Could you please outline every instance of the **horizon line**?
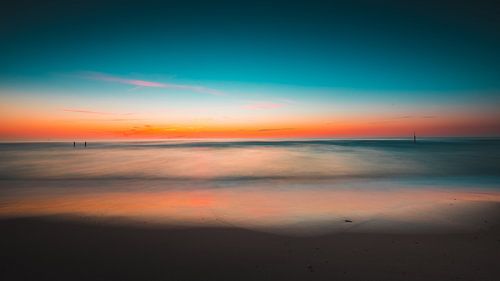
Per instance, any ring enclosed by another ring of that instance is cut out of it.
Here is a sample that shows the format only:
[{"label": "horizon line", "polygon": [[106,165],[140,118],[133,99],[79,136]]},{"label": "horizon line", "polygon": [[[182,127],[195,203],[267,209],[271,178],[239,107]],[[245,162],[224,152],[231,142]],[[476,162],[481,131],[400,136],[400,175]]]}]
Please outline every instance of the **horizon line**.
[{"label": "horizon line", "polygon": [[[406,140],[413,141],[413,135],[411,136],[378,137],[300,137],[291,137],[261,138],[217,138],[213,137],[197,138],[148,138],[128,139],[124,138],[108,139],[80,139],[82,138],[74,139],[32,139],[4,140],[0,139],[0,143],[27,143],[56,142],[133,142],[146,142],[169,141],[203,141],[207,142],[228,141],[238,141],[242,142],[249,141],[260,141],[264,142],[269,141],[318,141],[325,140],[323,141],[334,140]],[[498,136],[425,136],[417,137],[417,140],[442,139],[496,139],[500,140],[500,135]]]}]

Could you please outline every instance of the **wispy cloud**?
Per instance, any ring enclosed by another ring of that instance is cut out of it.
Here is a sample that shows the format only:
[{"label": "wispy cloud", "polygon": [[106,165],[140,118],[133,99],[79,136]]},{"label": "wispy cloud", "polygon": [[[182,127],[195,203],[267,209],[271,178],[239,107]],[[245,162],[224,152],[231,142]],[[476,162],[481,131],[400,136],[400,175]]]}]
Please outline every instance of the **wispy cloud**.
[{"label": "wispy cloud", "polygon": [[132,79],[128,79],[116,76],[95,72],[87,72],[80,74],[80,77],[87,79],[97,80],[102,81],[122,84],[131,85],[135,87],[134,89],[146,87],[155,88],[163,88],[172,89],[183,90],[206,94],[215,95],[225,95],[220,91],[202,86],[194,85],[182,84],[164,83],[151,81]]},{"label": "wispy cloud", "polygon": [[95,111],[83,109],[70,109],[66,108],[61,110],[65,112],[77,113],[86,114],[105,115],[132,115],[135,113],[115,113],[109,112]]},{"label": "wispy cloud", "polygon": [[285,106],[285,104],[281,103],[262,102],[253,102],[255,103],[250,103],[243,106],[244,109],[253,110],[259,110],[274,109],[281,108]]},{"label": "wispy cloud", "polygon": [[124,136],[131,136],[135,135],[146,136],[160,136],[165,137],[169,136],[173,133],[177,133],[177,131],[181,128],[175,127],[162,127],[154,126],[149,124],[145,124],[143,125],[138,125],[134,126],[129,129],[121,131],[119,132]]},{"label": "wispy cloud", "polygon": [[262,132],[276,131],[289,130],[294,130],[294,128],[263,128],[265,129],[260,129],[257,131]]},{"label": "wispy cloud", "polygon": [[415,116],[410,115],[406,115],[404,116],[400,116],[384,119],[382,120],[369,122],[369,124],[379,124],[384,123],[399,122],[403,120],[401,119],[430,119],[437,118],[437,116],[433,115]]}]

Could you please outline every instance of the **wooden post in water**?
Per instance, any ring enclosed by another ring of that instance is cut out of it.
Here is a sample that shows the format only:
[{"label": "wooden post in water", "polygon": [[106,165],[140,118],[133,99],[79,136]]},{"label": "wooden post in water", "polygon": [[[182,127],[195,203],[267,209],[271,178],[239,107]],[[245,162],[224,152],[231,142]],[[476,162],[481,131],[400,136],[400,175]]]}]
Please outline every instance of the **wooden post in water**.
[{"label": "wooden post in water", "polygon": [[414,131],[414,135],[413,138],[415,144],[416,142],[416,135]]}]

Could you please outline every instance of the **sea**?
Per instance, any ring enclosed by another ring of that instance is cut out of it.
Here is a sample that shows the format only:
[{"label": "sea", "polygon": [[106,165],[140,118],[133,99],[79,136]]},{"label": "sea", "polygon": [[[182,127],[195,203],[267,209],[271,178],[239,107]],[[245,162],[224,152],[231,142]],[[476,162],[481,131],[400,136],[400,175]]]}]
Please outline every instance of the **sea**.
[{"label": "sea", "polygon": [[[500,140],[491,138],[422,138],[415,142],[411,139],[305,139],[283,140],[184,140],[116,142],[106,141],[71,142],[0,142],[0,218],[39,216],[66,219],[88,220],[97,223],[130,224],[171,227],[238,227],[289,235],[317,235],[332,232],[472,231],[484,226],[478,220],[495,219],[500,215],[497,208],[500,201]],[[487,217],[478,219],[479,212]]]}]

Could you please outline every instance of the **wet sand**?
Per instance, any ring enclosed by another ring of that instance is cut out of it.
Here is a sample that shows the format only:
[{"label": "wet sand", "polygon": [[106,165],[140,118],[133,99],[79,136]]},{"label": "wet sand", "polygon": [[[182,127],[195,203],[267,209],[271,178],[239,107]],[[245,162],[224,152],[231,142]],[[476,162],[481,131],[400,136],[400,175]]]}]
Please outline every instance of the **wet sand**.
[{"label": "wet sand", "polygon": [[[179,228],[163,225],[114,225],[88,218],[72,219],[57,217],[26,217],[22,218],[4,218],[0,220],[0,258],[0,280],[7,280],[500,280],[500,220],[483,222],[484,226],[473,232],[428,234],[339,233],[319,236],[297,237],[267,233],[231,227],[188,227]],[[500,204],[495,210],[500,214]]]}]

